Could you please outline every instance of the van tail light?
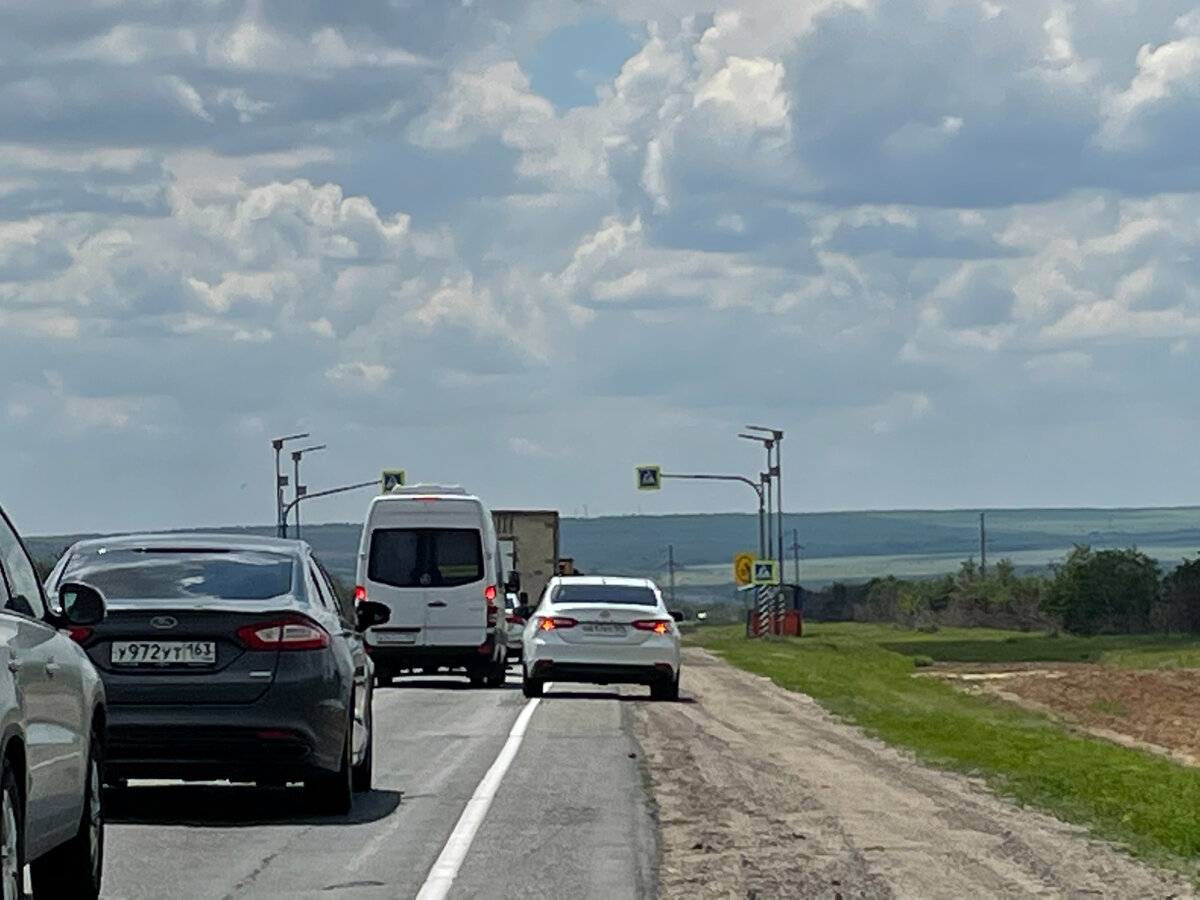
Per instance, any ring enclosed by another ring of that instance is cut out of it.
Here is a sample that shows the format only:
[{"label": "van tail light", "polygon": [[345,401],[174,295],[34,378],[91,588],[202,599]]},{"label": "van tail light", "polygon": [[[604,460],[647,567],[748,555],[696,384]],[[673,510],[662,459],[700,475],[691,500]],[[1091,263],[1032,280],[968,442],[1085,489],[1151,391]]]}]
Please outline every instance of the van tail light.
[{"label": "van tail light", "polygon": [[357,585],[354,590],[354,598],[356,603],[360,603],[366,600],[367,596],[365,587],[361,585]]},{"label": "van tail light", "polygon": [[89,627],[79,626],[74,626],[69,629],[69,635],[72,640],[82,645],[90,636],[94,630]]},{"label": "van tail light", "polygon": [[236,634],[250,650],[308,650],[321,649],[329,646],[331,641],[330,635],[314,621],[302,616],[292,616],[284,618],[248,625],[238,629]]},{"label": "van tail light", "polygon": [[631,627],[638,630],[652,632],[659,634],[666,634],[670,632],[671,628],[671,620],[638,620],[631,623]]},{"label": "van tail light", "polygon": [[496,626],[498,615],[498,608],[495,602],[497,594],[497,590],[495,586],[489,584],[484,591],[484,596],[487,603],[487,627],[492,628]]},{"label": "van tail light", "polygon": [[574,627],[578,624],[576,619],[565,617],[546,617],[540,616],[535,619],[537,628],[542,631],[549,631]]}]

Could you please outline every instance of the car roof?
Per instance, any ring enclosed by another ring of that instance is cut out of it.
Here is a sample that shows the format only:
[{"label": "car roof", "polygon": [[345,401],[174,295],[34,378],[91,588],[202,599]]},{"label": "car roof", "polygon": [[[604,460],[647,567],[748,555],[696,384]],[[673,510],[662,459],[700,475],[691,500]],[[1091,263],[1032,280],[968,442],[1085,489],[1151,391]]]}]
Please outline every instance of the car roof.
[{"label": "car roof", "polygon": [[187,533],[171,532],[151,532],[86,539],[75,544],[72,549],[83,551],[104,547],[110,549],[173,548],[184,550],[237,550],[279,553],[297,555],[309,547],[306,542],[293,539],[284,539],[262,535],[192,532]]},{"label": "car roof", "polygon": [[645,587],[657,590],[657,586],[652,579],[638,577],[592,575],[556,575],[553,580],[566,584],[577,584],[603,586]]}]

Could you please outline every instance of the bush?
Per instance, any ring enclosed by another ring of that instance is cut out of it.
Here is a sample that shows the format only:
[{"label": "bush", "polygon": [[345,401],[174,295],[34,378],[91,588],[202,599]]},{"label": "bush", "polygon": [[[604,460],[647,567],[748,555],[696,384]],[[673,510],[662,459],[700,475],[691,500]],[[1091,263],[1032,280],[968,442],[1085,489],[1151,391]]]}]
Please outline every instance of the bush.
[{"label": "bush", "polygon": [[1121,633],[1142,633],[1150,631],[1160,596],[1160,570],[1157,562],[1136,549],[1094,551],[1086,545],[1078,545],[1071,552],[1056,573],[1045,594],[1042,607],[1061,621],[1064,630],[1077,634]]}]

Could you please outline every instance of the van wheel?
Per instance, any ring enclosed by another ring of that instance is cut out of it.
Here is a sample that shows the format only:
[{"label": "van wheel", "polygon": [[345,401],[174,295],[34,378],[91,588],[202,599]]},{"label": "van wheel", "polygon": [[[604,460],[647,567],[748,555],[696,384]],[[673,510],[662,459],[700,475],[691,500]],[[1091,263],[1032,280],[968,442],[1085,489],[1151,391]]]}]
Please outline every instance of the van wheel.
[{"label": "van wheel", "polygon": [[471,688],[479,688],[484,686],[487,682],[487,675],[485,671],[481,669],[474,669],[467,672]]},{"label": "van wheel", "polygon": [[99,897],[102,877],[104,845],[104,818],[103,813],[101,756],[98,737],[93,733],[90,743],[84,794],[84,807],[77,832],[71,839],[33,862],[31,866],[33,896],[36,900],[71,897],[75,900],[95,900]]},{"label": "van wheel", "polygon": [[490,666],[487,672],[485,684],[490,688],[498,688],[503,687],[507,679],[507,653],[501,659]]}]

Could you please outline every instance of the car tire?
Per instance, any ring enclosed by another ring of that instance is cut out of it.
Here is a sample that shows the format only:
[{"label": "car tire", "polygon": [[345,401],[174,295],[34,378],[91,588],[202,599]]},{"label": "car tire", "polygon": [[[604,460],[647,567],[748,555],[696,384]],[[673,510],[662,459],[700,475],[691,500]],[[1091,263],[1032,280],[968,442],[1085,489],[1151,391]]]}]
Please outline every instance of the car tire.
[{"label": "car tire", "polygon": [[374,740],[372,698],[368,698],[366,710],[366,746],[362,760],[352,768],[352,791],[359,793],[368,792],[372,789],[373,779],[373,746]]},{"label": "car tire", "polygon": [[323,772],[309,777],[303,783],[312,809],[319,813],[330,815],[344,815],[349,813],[353,804],[353,771],[351,763],[351,731],[352,725],[348,723],[339,770],[334,773]]},{"label": "car tire", "polygon": [[677,673],[674,678],[668,681],[661,681],[650,686],[651,694],[651,698],[658,701],[677,701],[679,697],[679,676]]},{"label": "car tire", "polygon": [[493,663],[487,672],[485,679],[486,686],[490,688],[498,688],[503,687],[507,679],[507,654],[506,651],[499,661]]},{"label": "car tire", "polygon": [[[0,897],[4,900],[19,900],[23,896],[24,878],[24,809],[21,792],[16,775],[9,761],[5,758],[0,776],[0,845],[4,850],[4,862],[0,870]],[[7,860],[12,860],[11,866]]]},{"label": "car tire", "polygon": [[523,679],[522,686],[523,695],[527,698],[538,698],[543,696],[544,690],[544,681],[540,679],[531,678],[526,675]]},{"label": "car tire", "polygon": [[34,900],[52,900],[69,897],[75,900],[96,900],[100,895],[103,870],[104,836],[102,753],[97,736],[93,734],[90,743],[84,794],[84,807],[78,831],[71,839],[33,862],[30,868]]}]

